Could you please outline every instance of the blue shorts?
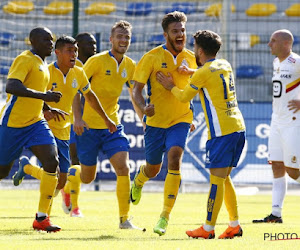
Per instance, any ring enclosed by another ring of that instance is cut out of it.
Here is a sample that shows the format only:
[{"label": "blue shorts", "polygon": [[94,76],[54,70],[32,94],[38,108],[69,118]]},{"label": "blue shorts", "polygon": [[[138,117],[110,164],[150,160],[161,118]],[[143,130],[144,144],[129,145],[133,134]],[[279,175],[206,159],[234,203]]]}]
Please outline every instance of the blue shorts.
[{"label": "blue shorts", "polygon": [[68,173],[68,169],[69,169],[71,163],[70,162],[69,144],[69,141],[67,140],[61,140],[57,138],[55,138],[57,144],[59,160],[59,164],[60,172],[63,173]]},{"label": "blue shorts", "polygon": [[31,146],[42,145],[47,145],[52,144],[56,146],[56,143],[52,132],[49,127],[47,122],[45,120],[41,120],[31,125],[23,128],[15,128],[4,126],[0,126],[0,165],[7,165],[19,158],[22,152],[23,148],[30,148]]},{"label": "blue shorts", "polygon": [[77,143],[76,142],[75,135],[76,135],[73,128],[73,124],[71,124],[70,137],[69,144]]},{"label": "blue shorts", "polygon": [[117,126],[117,131],[111,134],[108,129],[88,129],[90,130],[85,129],[84,133],[80,136],[76,135],[76,144],[79,161],[83,164],[87,166],[93,166],[97,164],[97,158],[100,150],[101,151],[108,156],[109,160],[114,154],[123,151],[129,152],[129,142],[124,132],[124,128],[122,124]]},{"label": "blue shorts", "polygon": [[168,152],[171,147],[178,146],[184,149],[185,147],[186,141],[189,131],[190,127],[190,123],[179,123],[168,128],[159,128],[155,127],[147,126],[145,132],[145,145],[146,161],[152,165],[156,165],[162,163],[163,152]]},{"label": "blue shorts", "polygon": [[206,155],[205,168],[219,168],[232,167],[236,167],[239,160],[244,147],[245,141],[245,132],[236,132],[231,134],[219,137],[212,138],[212,139],[207,141],[206,146]]}]

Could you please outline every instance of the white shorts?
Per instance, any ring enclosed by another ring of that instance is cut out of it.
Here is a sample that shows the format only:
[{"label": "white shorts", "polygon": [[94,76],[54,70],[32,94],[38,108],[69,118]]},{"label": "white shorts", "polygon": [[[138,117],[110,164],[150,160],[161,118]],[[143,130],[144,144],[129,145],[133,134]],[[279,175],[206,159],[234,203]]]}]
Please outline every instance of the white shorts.
[{"label": "white shorts", "polygon": [[284,162],[285,167],[300,169],[300,126],[290,127],[284,126],[280,126],[276,124],[271,124],[268,146],[269,154],[269,161],[279,161]]}]

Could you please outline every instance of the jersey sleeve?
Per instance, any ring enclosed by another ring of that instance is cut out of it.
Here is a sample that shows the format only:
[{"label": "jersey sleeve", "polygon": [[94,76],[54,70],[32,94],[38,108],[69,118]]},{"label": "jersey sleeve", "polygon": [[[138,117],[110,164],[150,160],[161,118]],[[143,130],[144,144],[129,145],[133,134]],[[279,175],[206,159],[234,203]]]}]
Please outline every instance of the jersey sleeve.
[{"label": "jersey sleeve", "polygon": [[96,70],[99,71],[101,66],[98,62],[97,64],[97,57],[92,57],[88,59],[83,66],[83,68],[85,72],[87,79],[90,79],[94,74]]},{"label": "jersey sleeve", "polygon": [[7,78],[8,79],[17,79],[21,81],[22,82],[24,82],[25,79],[30,70],[31,65],[31,61],[30,60],[26,60],[26,57],[24,56],[18,56],[14,61],[11,67],[10,68]]},{"label": "jersey sleeve", "polygon": [[84,94],[88,93],[91,89],[89,80],[88,79],[84,70],[79,71],[81,72],[79,81],[80,87],[79,91],[83,94]]},{"label": "jersey sleeve", "polygon": [[134,73],[133,80],[141,83],[146,84],[153,70],[153,58],[151,55],[147,54],[145,54],[141,59],[138,64]]},{"label": "jersey sleeve", "polygon": [[134,60],[133,63],[130,69],[128,81],[126,82],[126,86],[131,89],[132,89],[134,85],[134,81],[132,80],[133,78],[136,67],[136,63]]}]

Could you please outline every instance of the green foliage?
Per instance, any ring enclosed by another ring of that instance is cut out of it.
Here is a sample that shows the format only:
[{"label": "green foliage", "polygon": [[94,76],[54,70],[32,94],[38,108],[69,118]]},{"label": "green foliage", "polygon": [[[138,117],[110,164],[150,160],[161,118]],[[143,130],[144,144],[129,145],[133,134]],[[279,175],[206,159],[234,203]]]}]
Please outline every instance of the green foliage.
[{"label": "green foliage", "polygon": [[[294,249],[300,240],[290,240],[274,241],[264,240],[264,233],[296,233],[300,236],[299,196],[286,196],[283,216],[284,224],[252,224],[252,219],[261,218],[270,213],[271,205],[271,195],[239,196],[239,204],[240,220],[244,233],[244,237],[231,240],[200,240],[188,238],[184,232],[188,229],[194,229],[200,226],[205,220],[207,194],[179,194],[170,219],[166,235],[160,237],[152,232],[162,209],[163,193],[144,193],[139,205],[135,206],[131,205],[131,213],[135,225],[148,229],[145,233],[141,231],[131,230],[118,230],[118,211],[117,200],[114,192],[82,192],[80,199],[80,206],[85,218],[72,218],[62,212],[60,195],[55,198],[50,219],[53,223],[63,227],[61,232],[48,234],[33,231],[32,224],[38,204],[39,191],[24,190],[0,190],[0,249],[84,249],[88,250],[93,249],[144,249],[223,249],[266,249],[271,248]],[[215,230],[218,237],[227,227],[228,217],[224,203]]]}]

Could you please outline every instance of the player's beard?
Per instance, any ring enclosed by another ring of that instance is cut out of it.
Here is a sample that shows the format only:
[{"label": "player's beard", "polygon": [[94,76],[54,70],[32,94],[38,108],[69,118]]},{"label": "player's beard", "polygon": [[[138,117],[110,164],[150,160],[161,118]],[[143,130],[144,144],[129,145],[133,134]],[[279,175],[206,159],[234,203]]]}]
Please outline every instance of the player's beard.
[{"label": "player's beard", "polygon": [[174,40],[174,41],[169,38],[169,36],[167,36],[168,41],[173,50],[177,53],[183,52],[181,51],[184,49],[185,45],[185,41],[183,41],[183,45],[181,49],[177,49],[176,46],[176,40]]},{"label": "player's beard", "polygon": [[199,67],[203,66],[200,60],[200,56],[196,54],[195,56],[196,58],[196,62],[198,67]]}]

